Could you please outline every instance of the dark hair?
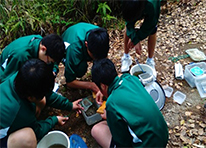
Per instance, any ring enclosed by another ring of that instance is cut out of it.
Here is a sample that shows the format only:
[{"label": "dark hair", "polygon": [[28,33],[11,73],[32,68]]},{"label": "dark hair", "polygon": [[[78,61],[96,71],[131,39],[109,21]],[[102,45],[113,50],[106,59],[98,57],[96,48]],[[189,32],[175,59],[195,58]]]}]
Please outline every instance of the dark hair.
[{"label": "dark hair", "polygon": [[51,69],[49,67],[46,63],[38,59],[32,59],[27,61],[26,61],[24,65],[22,66],[17,75],[14,82],[16,93],[22,98],[34,97],[39,100],[41,99],[48,93],[53,90],[54,84],[54,76]]},{"label": "dark hair", "polygon": [[105,84],[109,86],[113,81],[117,75],[117,72],[114,65],[112,61],[106,58],[98,60],[96,60],[94,62],[92,68],[92,80],[101,90],[100,83]]},{"label": "dark hair", "polygon": [[42,39],[41,44],[43,45],[47,48],[46,55],[50,56],[54,61],[58,63],[61,62],[62,58],[63,59],[65,51],[65,46],[62,38],[58,35],[54,34],[51,34],[46,36]]},{"label": "dark hair", "polygon": [[[109,36],[106,29],[102,28],[95,28],[97,29],[93,29],[87,32],[86,36],[86,40],[88,43],[88,49],[92,54],[94,58],[95,59],[99,59],[106,58],[109,50]],[[88,38],[87,36],[88,34]]]},{"label": "dark hair", "polygon": [[145,4],[147,0],[123,0],[122,4],[122,8],[123,18],[127,21],[136,21],[134,20],[140,19],[140,18],[142,15],[142,13],[145,8]]}]

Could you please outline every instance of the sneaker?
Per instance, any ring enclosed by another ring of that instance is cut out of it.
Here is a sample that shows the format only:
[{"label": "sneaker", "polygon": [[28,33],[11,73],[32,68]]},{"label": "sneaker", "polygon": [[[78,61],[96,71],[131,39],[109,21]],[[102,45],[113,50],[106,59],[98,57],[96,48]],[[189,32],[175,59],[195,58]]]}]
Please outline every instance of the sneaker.
[{"label": "sneaker", "polygon": [[147,57],[146,64],[148,65],[155,70],[155,63],[153,57],[150,61]]},{"label": "sneaker", "polygon": [[121,72],[125,72],[129,71],[130,65],[132,64],[132,60],[130,56],[128,57],[123,56],[121,59],[122,64],[121,68]]}]

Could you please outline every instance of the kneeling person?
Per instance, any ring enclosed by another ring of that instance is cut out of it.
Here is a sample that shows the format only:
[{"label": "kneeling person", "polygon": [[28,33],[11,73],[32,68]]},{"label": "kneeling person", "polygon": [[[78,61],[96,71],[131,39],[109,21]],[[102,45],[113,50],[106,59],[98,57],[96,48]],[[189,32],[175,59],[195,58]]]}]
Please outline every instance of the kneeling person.
[{"label": "kneeling person", "polygon": [[127,73],[124,74],[119,77],[115,68],[114,64],[108,59],[103,59],[95,61],[92,70],[92,79],[95,83],[100,89],[101,93],[107,98],[106,107],[106,120],[99,123],[94,126],[91,131],[92,135],[96,140],[102,147],[108,147],[112,145],[116,145],[118,147],[166,147],[168,139],[168,128],[163,116],[152,98],[145,89],[142,85],[138,78]]},{"label": "kneeling person", "polygon": [[81,109],[81,107],[77,105],[80,100],[73,104],[65,98],[60,98],[57,100],[53,101],[51,97],[47,97],[47,101],[44,96],[51,93],[54,86],[54,76],[51,69],[46,63],[41,60],[37,59],[28,60],[20,69],[19,72],[13,75],[7,80],[0,84],[1,96],[1,110],[0,114],[1,118],[0,127],[0,132],[1,148],[4,142],[2,141],[7,141],[8,147],[36,147],[37,142],[54,127],[56,123],[63,125],[68,119],[68,117],[57,116],[53,116],[49,117],[45,120],[37,121],[36,117],[36,113],[41,106],[43,100],[47,105],[51,105],[56,108],[68,110],[75,109]]}]

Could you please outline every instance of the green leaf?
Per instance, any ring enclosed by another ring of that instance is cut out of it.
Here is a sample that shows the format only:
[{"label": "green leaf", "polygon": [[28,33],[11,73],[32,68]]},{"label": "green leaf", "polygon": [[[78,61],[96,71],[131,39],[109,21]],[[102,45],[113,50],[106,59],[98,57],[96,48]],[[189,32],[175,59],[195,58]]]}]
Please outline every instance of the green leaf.
[{"label": "green leaf", "polygon": [[109,6],[107,5],[105,5],[105,9],[106,7],[108,11],[109,10],[111,13],[111,10]]},{"label": "green leaf", "polygon": [[12,26],[10,32],[17,31],[19,27],[20,23],[21,22],[17,22],[16,24]]}]

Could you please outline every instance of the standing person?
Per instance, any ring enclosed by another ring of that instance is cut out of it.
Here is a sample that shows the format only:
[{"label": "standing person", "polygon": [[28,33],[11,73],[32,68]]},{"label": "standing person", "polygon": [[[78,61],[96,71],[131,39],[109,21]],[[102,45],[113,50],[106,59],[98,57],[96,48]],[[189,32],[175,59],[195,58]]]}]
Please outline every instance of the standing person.
[{"label": "standing person", "polygon": [[64,60],[65,70],[65,74],[66,82],[68,87],[84,89],[89,89],[96,93],[99,92],[99,88],[95,85],[95,83],[88,81],[82,81],[75,79],[77,78],[81,78],[87,71],[88,66],[87,62],[92,61],[96,59],[106,58],[109,50],[109,36],[106,29],[104,29],[92,24],[82,22],[74,25],[68,28],[62,35],[63,40],[69,45],[66,50],[66,56]]},{"label": "standing person", "polygon": [[62,59],[64,57],[65,47],[64,43],[61,37],[55,34],[51,34],[44,37],[43,37],[39,35],[32,35],[21,37],[17,39],[12,42],[7,46],[5,48],[2,53],[0,57],[0,83],[1,83],[18,71],[23,64],[28,60],[32,58],[36,58],[42,60],[48,64],[49,64],[54,67],[53,71],[56,75],[58,72],[58,64]]},{"label": "standing person", "polygon": [[52,91],[54,84],[54,76],[51,70],[48,65],[44,62],[38,59],[32,59],[27,61],[26,61],[24,65],[20,68],[19,72],[13,75],[7,80],[0,84],[1,95],[0,130],[0,142],[1,147],[5,147],[2,144],[7,143],[8,147],[23,148],[31,148],[36,147],[37,141],[39,140],[53,128],[55,124],[64,125],[68,118],[69,117],[55,116],[51,116],[44,120],[39,121],[35,118],[41,110],[43,105],[44,106],[46,105],[60,109],[69,111],[73,109],[83,109],[78,103],[82,100],[80,99],[72,103],[65,98],[53,99],[46,97],[46,101],[42,101],[44,96],[45,96]]},{"label": "standing person", "polygon": [[92,69],[92,79],[99,88],[103,95],[107,98],[105,115],[102,117],[106,117],[106,121],[103,121],[93,126],[91,133],[98,143],[103,147],[107,147],[116,145],[118,147],[166,147],[168,139],[168,128],[163,116],[152,98],[145,89],[142,85],[138,78],[127,73],[124,74],[119,77],[115,68],[114,64],[108,59],[103,59],[94,62]]},{"label": "standing person", "polygon": [[[132,63],[132,60],[129,54],[129,50],[133,48],[137,51],[135,52],[140,55],[142,49],[141,45],[141,41],[148,37],[148,57],[146,61],[146,63],[154,69],[155,69],[155,63],[153,58],[154,54],[154,51],[156,43],[156,39],[157,25],[160,13],[160,0],[134,0],[130,1],[123,1],[122,10],[124,20],[125,18],[126,24],[124,36],[124,54],[122,58],[121,59],[122,63],[121,70],[123,72],[129,71],[129,68]],[[139,29],[135,28],[135,24],[138,20],[142,20],[140,19],[144,19],[143,23],[140,27]]]}]

